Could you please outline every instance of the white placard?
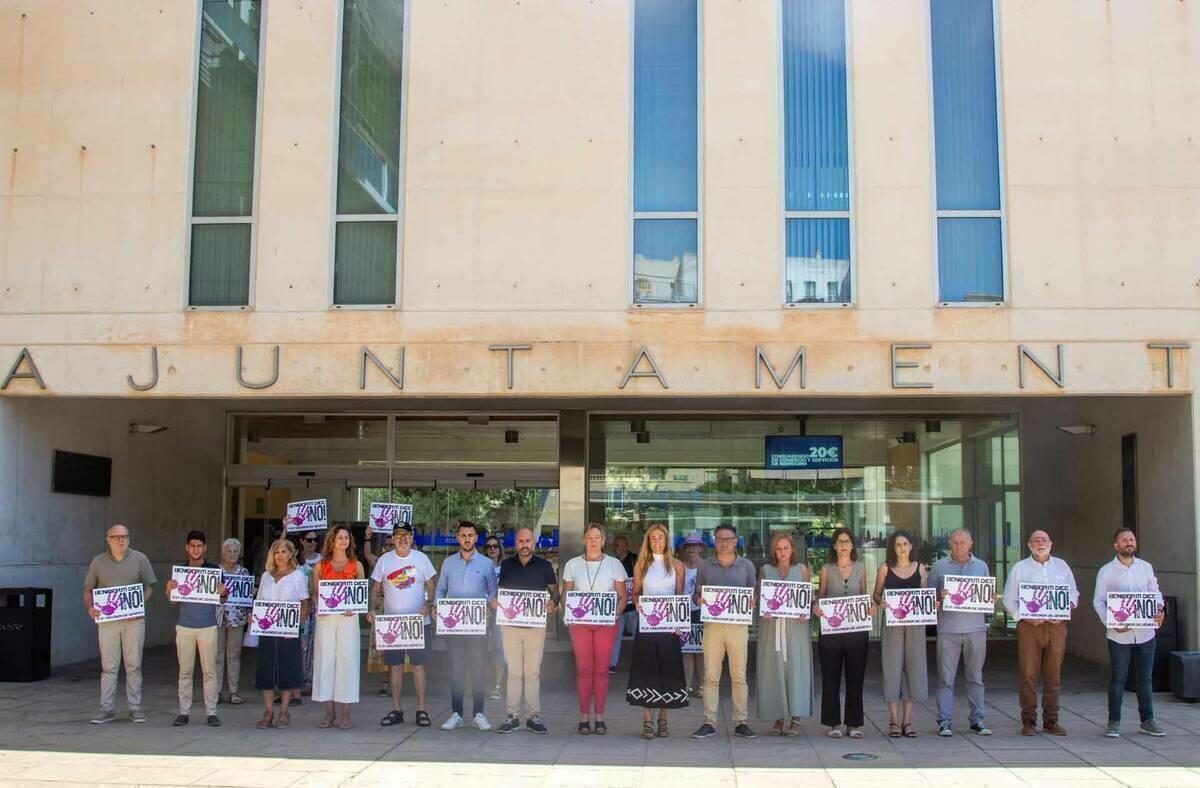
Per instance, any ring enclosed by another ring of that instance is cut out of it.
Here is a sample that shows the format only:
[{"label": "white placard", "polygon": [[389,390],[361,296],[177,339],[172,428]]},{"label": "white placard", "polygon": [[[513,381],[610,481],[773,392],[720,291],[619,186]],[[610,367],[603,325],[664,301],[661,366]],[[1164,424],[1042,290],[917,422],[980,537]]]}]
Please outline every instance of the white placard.
[{"label": "white placard", "polygon": [[368,613],[369,580],[364,579],[340,580],[320,580],[318,586],[317,616],[322,616],[349,613]]},{"label": "white placard", "polygon": [[937,590],[933,588],[918,588],[914,589],[884,589],[884,602],[886,606],[885,626],[923,626],[937,623]]},{"label": "white placard", "polygon": [[872,619],[869,613],[871,602],[869,595],[855,595],[851,596],[821,599],[817,602],[822,612],[820,619],[821,635],[831,635],[845,633],[871,631]]},{"label": "white placard", "polygon": [[169,596],[170,601],[179,603],[220,604],[220,590],[223,584],[221,569],[217,568],[182,566],[172,566],[172,579],[176,584]]},{"label": "white placard", "polygon": [[680,633],[681,645],[681,652],[685,654],[697,654],[702,653],[703,639],[703,624],[695,623],[687,627]]},{"label": "white placard", "polygon": [[1107,592],[1106,603],[1106,628],[1121,628],[1158,629],[1155,619],[1164,604],[1161,595],[1155,592],[1118,592]]},{"label": "white placard", "polygon": [[94,621],[100,623],[145,617],[145,592],[142,584],[130,584],[130,585],[92,589],[93,606],[101,613]]},{"label": "white placard", "polygon": [[231,606],[252,608],[254,600],[254,594],[255,580],[253,575],[247,574],[237,575],[223,574],[223,580],[227,593],[225,604]]},{"label": "white placard", "polygon": [[326,499],[314,499],[287,503],[284,525],[287,533],[301,533],[314,530],[322,530],[328,528],[328,509]]},{"label": "white placard", "polygon": [[445,598],[437,600],[436,607],[437,635],[483,635],[487,633],[488,601],[484,599],[470,598]]},{"label": "white placard", "polygon": [[1071,619],[1070,586],[1063,584],[1021,583],[1018,589],[1018,608],[1016,616],[1017,620],[1067,620]]},{"label": "white placard", "polygon": [[422,614],[404,614],[392,615],[376,614],[374,621],[375,647],[378,651],[401,650],[419,650],[425,647],[424,621]]},{"label": "white placard", "polygon": [[372,533],[379,534],[391,535],[396,525],[400,523],[412,524],[413,514],[412,504],[372,502],[369,508],[370,529]]},{"label": "white placard", "polygon": [[760,614],[768,614],[774,618],[808,619],[811,614],[812,599],[814,594],[814,584],[803,581],[786,581],[763,579],[760,584],[759,609]]},{"label": "white placard", "polygon": [[298,638],[299,632],[301,603],[260,600],[255,600],[251,613],[250,635],[290,639]]},{"label": "white placard", "polygon": [[945,575],[943,588],[948,592],[942,599],[942,610],[949,612],[961,612],[990,614],[995,612],[996,577]]},{"label": "white placard", "polygon": [[750,626],[753,620],[754,588],[706,585],[702,589],[700,606],[702,623],[724,623]]},{"label": "white placard", "polygon": [[564,620],[566,625],[584,624],[609,625],[616,623],[616,612],[617,596],[616,592],[589,592],[572,590],[566,592],[564,600]]},{"label": "white placard", "polygon": [[675,632],[689,629],[691,625],[691,615],[690,598],[685,595],[643,595],[639,598],[639,631],[650,632]]},{"label": "white placard", "polygon": [[501,588],[497,592],[497,606],[496,621],[499,626],[534,628],[546,626],[547,616],[547,604],[549,600],[549,593],[545,591],[532,591]]}]

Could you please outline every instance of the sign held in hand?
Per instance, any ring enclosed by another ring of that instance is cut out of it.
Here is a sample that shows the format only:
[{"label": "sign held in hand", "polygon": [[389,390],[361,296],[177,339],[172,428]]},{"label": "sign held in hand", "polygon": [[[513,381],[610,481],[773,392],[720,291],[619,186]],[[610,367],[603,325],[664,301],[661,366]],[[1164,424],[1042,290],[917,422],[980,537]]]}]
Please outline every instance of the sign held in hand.
[{"label": "sign held in hand", "polygon": [[128,585],[93,589],[92,594],[93,605],[101,614],[94,620],[99,623],[140,618],[145,616],[145,594],[142,584]]},{"label": "sign held in hand", "polygon": [[947,594],[941,598],[943,611],[958,612],[991,614],[995,612],[996,578],[959,575],[947,575],[944,579],[944,588]]},{"label": "sign held in hand", "polygon": [[759,614],[768,614],[774,618],[808,619],[810,617],[814,587],[812,583],[801,581],[786,581],[763,579],[760,585],[760,597]]},{"label": "sign held in hand", "polygon": [[652,632],[675,632],[691,628],[691,615],[690,598],[685,595],[643,595],[639,598],[639,631]]},{"label": "sign held in hand", "polygon": [[444,598],[437,601],[436,607],[437,633],[441,635],[484,635],[487,631],[487,617],[488,604],[486,599],[468,598]]},{"label": "sign held in hand", "polygon": [[754,589],[745,587],[719,586],[707,585],[702,588],[700,606],[702,623],[725,623],[749,626],[753,622]]},{"label": "sign held in hand", "polygon": [[566,592],[564,600],[564,620],[566,625],[584,624],[607,625],[615,624],[617,596],[616,592],[589,592],[573,590]]},{"label": "sign held in hand", "polygon": [[287,533],[301,533],[314,530],[322,530],[328,528],[328,509],[326,499],[313,499],[311,500],[293,502],[287,504],[284,524]]},{"label": "sign held in hand", "polygon": [[172,579],[176,583],[169,596],[170,601],[179,603],[220,604],[220,590],[223,584],[221,570],[217,568],[182,566],[172,566]]},{"label": "sign held in hand", "polygon": [[821,634],[826,635],[870,631],[872,627],[872,620],[869,612],[871,604],[869,595],[856,595],[852,596],[822,599],[817,601],[823,614],[820,618]]},{"label": "sign held in hand", "polygon": [[884,589],[884,601],[886,608],[885,625],[890,627],[895,626],[923,626],[937,623],[937,610],[936,606],[937,592],[935,588],[918,588],[914,589]]},{"label": "sign held in hand", "polygon": [[375,646],[378,651],[401,650],[418,650],[425,647],[423,615],[417,614],[391,615],[377,614],[374,621]]},{"label": "sign held in hand", "polygon": [[1107,628],[1122,629],[1128,628],[1147,629],[1158,629],[1155,619],[1162,609],[1163,603],[1161,595],[1155,592],[1108,592],[1106,599],[1106,612],[1105,623]]},{"label": "sign held in hand", "polygon": [[252,608],[251,617],[250,634],[254,635],[290,639],[299,638],[300,613],[301,603],[260,600],[256,600]]},{"label": "sign held in hand", "polygon": [[1018,603],[1017,620],[1071,620],[1070,587],[1064,584],[1020,583],[1018,590]]}]

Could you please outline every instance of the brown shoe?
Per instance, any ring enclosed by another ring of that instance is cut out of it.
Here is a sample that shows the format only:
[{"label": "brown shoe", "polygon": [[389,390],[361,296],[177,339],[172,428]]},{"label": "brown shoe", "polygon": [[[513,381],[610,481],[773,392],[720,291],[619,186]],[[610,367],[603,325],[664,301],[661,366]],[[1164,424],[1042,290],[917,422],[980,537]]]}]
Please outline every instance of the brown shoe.
[{"label": "brown shoe", "polygon": [[1045,733],[1056,736],[1067,736],[1067,731],[1056,722],[1058,721],[1046,721],[1043,725],[1043,729]]},{"label": "brown shoe", "polygon": [[1037,730],[1035,721],[1027,720],[1022,722],[1021,736],[1033,736],[1037,735]]}]

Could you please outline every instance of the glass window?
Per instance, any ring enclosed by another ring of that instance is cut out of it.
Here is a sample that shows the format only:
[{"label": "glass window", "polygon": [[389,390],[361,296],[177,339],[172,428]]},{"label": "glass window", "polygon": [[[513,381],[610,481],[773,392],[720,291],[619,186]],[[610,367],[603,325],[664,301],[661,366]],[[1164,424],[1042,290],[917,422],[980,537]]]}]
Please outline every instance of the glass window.
[{"label": "glass window", "polygon": [[[334,303],[340,305],[385,305],[395,303],[398,220],[400,200],[400,170],[404,25],[404,3],[398,0],[343,0],[336,206],[337,220],[334,260]],[[373,216],[374,222],[361,221]]]},{"label": "glass window", "polygon": [[1001,302],[1005,296],[1003,268],[1003,205],[1001,188],[993,0],[931,0],[930,10],[935,156],[939,302]]},{"label": "glass window", "polygon": [[[193,238],[191,243],[189,304],[193,306],[241,306],[248,305],[255,171],[261,16],[261,0],[202,0],[201,24],[192,193]],[[210,221],[214,219],[242,220],[206,230],[197,217]],[[244,224],[245,230],[230,225]]]},{"label": "glass window", "polygon": [[845,0],[782,0],[782,34],[786,245],[785,254],[785,302],[789,304],[849,303],[851,299],[850,256],[850,178],[846,55]]},{"label": "glass window", "polygon": [[633,146],[634,230],[634,303],[667,304],[672,303],[695,304],[699,297],[698,235],[699,203],[698,114],[698,5],[696,0],[634,0],[634,135]]}]

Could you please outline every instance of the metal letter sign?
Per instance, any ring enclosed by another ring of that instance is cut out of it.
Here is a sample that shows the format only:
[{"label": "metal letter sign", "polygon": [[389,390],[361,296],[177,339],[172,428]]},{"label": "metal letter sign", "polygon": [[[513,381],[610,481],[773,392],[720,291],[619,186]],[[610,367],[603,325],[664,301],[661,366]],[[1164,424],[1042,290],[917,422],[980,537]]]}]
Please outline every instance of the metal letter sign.
[{"label": "metal letter sign", "polygon": [[769,470],[805,470],[838,469],[843,467],[842,436],[795,436],[771,435],[765,437],[765,468]]}]

